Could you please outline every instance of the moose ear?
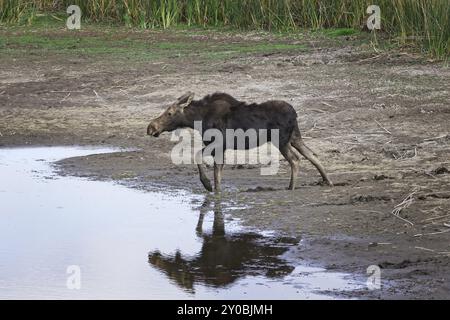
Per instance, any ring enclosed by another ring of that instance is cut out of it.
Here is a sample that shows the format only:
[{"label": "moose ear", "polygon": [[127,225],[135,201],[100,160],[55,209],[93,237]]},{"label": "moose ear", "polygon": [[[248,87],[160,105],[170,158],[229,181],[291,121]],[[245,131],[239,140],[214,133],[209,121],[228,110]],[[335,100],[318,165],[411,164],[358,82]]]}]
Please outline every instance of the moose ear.
[{"label": "moose ear", "polygon": [[183,108],[188,106],[192,101],[194,98],[194,93],[192,92],[188,92],[183,95],[184,96],[179,97],[177,101],[177,105]]}]

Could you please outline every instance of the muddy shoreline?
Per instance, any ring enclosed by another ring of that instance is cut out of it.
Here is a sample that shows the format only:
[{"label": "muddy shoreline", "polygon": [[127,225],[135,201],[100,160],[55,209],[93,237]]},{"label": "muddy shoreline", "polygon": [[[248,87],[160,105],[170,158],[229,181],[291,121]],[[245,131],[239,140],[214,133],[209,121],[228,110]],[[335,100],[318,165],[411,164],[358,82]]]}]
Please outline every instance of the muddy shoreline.
[{"label": "muddy shoreline", "polygon": [[[343,293],[323,292],[337,297],[383,299],[408,299],[431,298],[446,298],[449,291],[447,273],[449,267],[448,240],[445,233],[438,235],[446,228],[428,229],[422,226],[409,226],[391,214],[392,207],[396,205],[396,197],[387,193],[374,197],[359,193],[353,194],[341,190],[349,187],[344,183],[337,182],[337,187],[331,188],[317,185],[320,180],[312,167],[307,173],[312,179],[304,174],[301,185],[292,193],[285,190],[285,185],[288,181],[288,174],[278,179],[269,179],[269,186],[264,184],[264,179],[258,179],[259,168],[251,169],[227,169],[226,174],[227,180],[234,178],[220,197],[225,212],[233,217],[240,219],[244,225],[262,230],[274,230],[280,235],[285,235],[302,239],[300,249],[294,258],[306,265],[324,267],[330,270],[354,274],[360,280],[366,278],[366,268],[371,265],[379,265],[382,271],[382,290],[365,290]],[[158,190],[170,193],[172,189],[181,189],[205,196],[216,197],[203,191],[202,187],[197,180],[196,168],[186,166],[175,171],[164,168],[146,167],[145,160],[142,167],[143,173],[139,172],[140,163],[149,156],[141,151],[127,153],[119,153],[106,159],[106,155],[94,156],[88,158],[68,159],[58,162],[56,167],[63,174],[75,175],[96,179],[112,179],[131,187],[153,191]],[[424,192],[424,197],[436,198],[436,195]],[[442,193],[440,199],[447,199],[449,193]],[[247,183],[252,174],[257,178]],[[336,188],[339,196],[331,195]],[[118,169],[113,163],[122,163]],[[239,181],[244,184],[236,186]],[[235,209],[240,206],[246,209]],[[125,168],[124,162],[129,162]],[[375,201],[376,205],[375,211],[373,205]],[[341,199],[345,195],[348,199]]]},{"label": "muddy shoreline", "polygon": [[[67,55],[35,49],[22,56],[2,49],[0,80],[0,147],[77,145],[108,146],[137,149],[133,151],[66,159],[55,164],[60,173],[103,180],[113,180],[131,187],[169,192],[173,189],[183,189],[196,194],[205,194],[198,179],[195,165],[172,165],[169,154],[174,144],[167,133],[157,139],[145,136],[146,123],[182,92],[193,90],[198,97],[216,91],[228,92],[242,100],[259,102],[270,99],[283,99],[295,106],[305,141],[317,153],[336,185],[333,189],[319,184],[320,177],[309,163],[302,160],[297,190],[285,191],[289,181],[288,165],[284,160],[276,176],[260,176],[258,166],[225,166],[222,201],[234,208],[224,210],[247,225],[263,230],[268,229],[303,239],[298,259],[312,264],[365,277],[368,265],[381,266],[382,290],[348,292],[348,298],[393,299],[448,299],[450,295],[450,234],[448,230],[450,202],[450,129],[447,119],[450,112],[449,69],[414,55],[395,52],[375,54],[356,40],[321,41],[282,39],[284,43],[302,43],[308,48],[304,51],[292,50],[267,54],[261,52],[241,53],[211,61],[196,55],[195,48],[174,56],[158,56],[149,61],[122,61],[105,66],[103,57],[75,53]],[[239,43],[281,41],[252,35],[206,35],[202,38],[169,32],[160,34],[142,33],[133,34],[137,41],[156,40],[181,43],[195,42],[219,45],[231,41]],[[392,210],[412,193],[412,204],[400,212],[401,219],[392,215]],[[3,29],[2,36],[7,38],[13,36]]]}]

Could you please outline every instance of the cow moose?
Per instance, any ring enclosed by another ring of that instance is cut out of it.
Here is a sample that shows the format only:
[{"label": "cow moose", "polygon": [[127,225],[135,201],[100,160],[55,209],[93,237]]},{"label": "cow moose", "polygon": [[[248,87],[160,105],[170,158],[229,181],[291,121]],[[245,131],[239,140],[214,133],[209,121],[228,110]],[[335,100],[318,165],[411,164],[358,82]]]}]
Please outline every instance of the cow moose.
[{"label": "cow moose", "polygon": [[[264,129],[268,131],[278,129],[278,142],[277,146],[290,165],[291,169],[290,183],[288,189],[294,190],[299,167],[300,154],[310,161],[318,170],[322,177],[324,182],[331,186],[332,184],[323,167],[312,151],[305,145],[300,133],[297,121],[297,113],[291,105],[283,101],[269,101],[258,104],[254,103],[248,104],[237,100],[228,94],[224,93],[215,93],[198,100],[194,100],[194,93],[188,92],[171,105],[158,117],[152,120],[147,128],[147,134],[152,136],[157,137],[163,132],[175,130],[179,128],[194,128],[194,122],[202,120],[202,129],[201,136],[204,137],[204,132],[209,129],[219,129],[225,137],[227,129],[237,130],[241,129],[245,131],[252,129],[259,130]],[[214,191],[220,192],[223,164],[215,160],[214,165]],[[201,162],[197,161],[200,179],[204,187],[209,191],[213,191],[211,184],[205,173],[205,167]],[[204,144],[208,145],[212,141],[203,140]],[[267,143],[271,139],[270,134],[267,138]],[[245,149],[249,148],[249,144],[245,144]],[[224,151],[228,147],[224,144]],[[261,145],[258,140],[257,146]],[[234,150],[238,149],[235,145]]]}]

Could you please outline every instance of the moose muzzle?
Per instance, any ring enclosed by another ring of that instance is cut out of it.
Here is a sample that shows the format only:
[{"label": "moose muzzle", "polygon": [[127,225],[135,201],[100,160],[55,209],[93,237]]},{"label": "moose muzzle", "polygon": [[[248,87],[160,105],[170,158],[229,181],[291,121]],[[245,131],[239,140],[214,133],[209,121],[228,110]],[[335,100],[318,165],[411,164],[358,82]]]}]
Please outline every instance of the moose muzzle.
[{"label": "moose muzzle", "polygon": [[153,123],[150,123],[147,128],[147,134],[152,136],[157,137],[159,136],[161,132],[159,131]]}]

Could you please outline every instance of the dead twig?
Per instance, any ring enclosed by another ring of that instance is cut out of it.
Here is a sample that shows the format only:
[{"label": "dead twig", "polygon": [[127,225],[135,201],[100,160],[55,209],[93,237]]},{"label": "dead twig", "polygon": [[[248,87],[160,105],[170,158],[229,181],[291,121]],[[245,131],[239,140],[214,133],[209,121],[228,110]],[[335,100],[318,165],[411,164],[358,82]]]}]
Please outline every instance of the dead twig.
[{"label": "dead twig", "polygon": [[403,152],[399,151],[397,147],[394,147],[396,153],[392,153],[393,158],[396,160],[412,159],[416,157],[418,153],[417,154],[417,149],[415,146],[414,151],[414,155],[410,156],[408,156],[408,153],[412,150],[406,150]]},{"label": "dead twig", "polygon": [[51,17],[59,21],[64,21],[64,20],[54,15],[51,15]]},{"label": "dead twig", "polygon": [[362,59],[356,62],[359,63],[372,60],[377,59],[383,56],[383,54],[378,54],[378,55],[363,59]]},{"label": "dead twig", "polygon": [[93,91],[96,96],[97,101],[104,103],[105,101],[105,99],[100,96],[94,89]]},{"label": "dead twig", "polygon": [[86,91],[71,91],[64,90],[60,91],[48,91],[51,93],[83,93]]},{"label": "dead twig", "polygon": [[450,217],[450,213],[449,215],[440,216],[426,219],[421,221],[421,222],[425,222],[429,221],[436,220],[444,218]]},{"label": "dead twig", "polygon": [[432,177],[433,179],[437,179],[435,176],[428,172],[424,172],[425,174],[426,175]]},{"label": "dead twig", "polygon": [[431,249],[418,246],[414,247],[417,249],[431,252],[435,252],[435,250]]},{"label": "dead twig", "polygon": [[336,107],[324,101],[321,101],[322,104],[331,108],[335,108]]},{"label": "dead twig", "polygon": [[362,212],[367,212],[380,214],[384,214],[384,213],[379,211],[373,210],[368,210],[360,209],[355,211]]},{"label": "dead twig", "polygon": [[326,113],[326,111],[319,109],[315,108],[313,109],[309,109],[309,110],[321,113]]},{"label": "dead twig", "polygon": [[59,102],[61,103],[65,101],[71,94],[70,92]]},{"label": "dead twig", "polygon": [[444,134],[436,137],[424,139],[424,141],[431,141],[438,140],[443,138],[447,138],[449,136],[448,134]]},{"label": "dead twig", "polygon": [[316,121],[313,125],[313,127],[306,132],[309,132],[315,130],[317,125],[317,123]]},{"label": "dead twig", "polygon": [[390,135],[392,135],[392,133],[378,122],[376,119],[375,121],[379,127],[383,129],[384,131]]},{"label": "dead twig", "polygon": [[342,142],[343,144],[354,145],[361,145],[361,143],[353,142]]},{"label": "dead twig", "polygon": [[445,233],[450,232],[450,229],[447,229],[447,230],[435,232],[423,234],[417,234],[413,236],[415,237],[423,236],[436,235]]},{"label": "dead twig", "polygon": [[413,197],[419,190],[417,189],[412,192],[400,203],[395,206],[391,213],[396,217],[401,220],[411,225],[411,226],[415,225],[412,222],[400,216],[401,211],[409,207],[414,201],[414,197]]}]

